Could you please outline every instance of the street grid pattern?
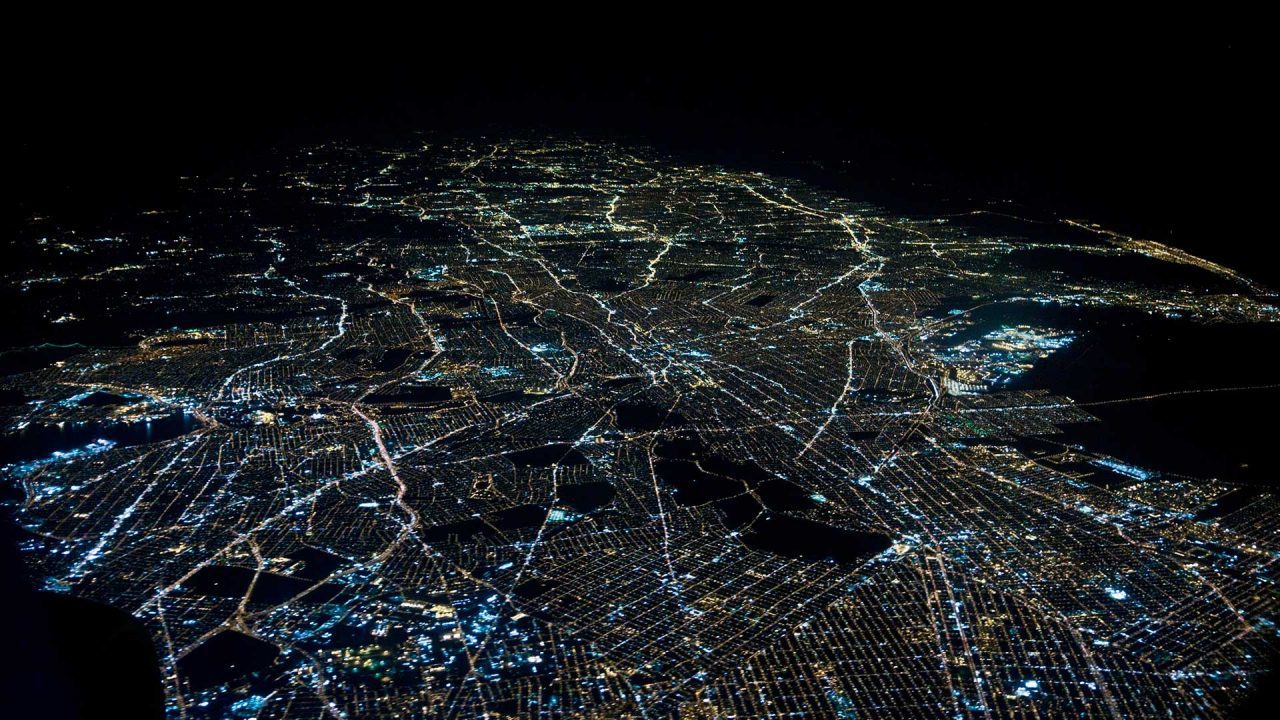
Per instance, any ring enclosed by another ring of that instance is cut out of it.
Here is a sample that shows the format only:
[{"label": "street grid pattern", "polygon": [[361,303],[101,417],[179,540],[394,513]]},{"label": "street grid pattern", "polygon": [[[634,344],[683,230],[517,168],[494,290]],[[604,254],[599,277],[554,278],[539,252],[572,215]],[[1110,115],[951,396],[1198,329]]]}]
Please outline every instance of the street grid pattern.
[{"label": "street grid pattern", "polygon": [[[80,422],[127,422],[185,412],[192,429],[165,440],[99,446],[6,466],[31,572],[47,587],[124,608],[147,623],[160,649],[172,717],[1043,718],[1223,717],[1262,669],[1275,640],[1278,501],[1268,492],[1219,519],[1196,521],[1195,513],[1232,488],[1208,479],[1168,475],[1108,488],[1019,451],[1013,441],[1093,418],[1067,397],[991,384],[1002,373],[1023,370],[1071,338],[1024,326],[956,353],[950,338],[972,327],[970,309],[992,301],[1129,307],[1211,323],[1274,321],[1274,312],[1247,278],[1182,252],[1071,221],[1074,243],[1038,243],[1031,221],[1023,238],[978,234],[957,218],[907,219],[781,177],[680,163],[647,150],[575,141],[436,142],[393,148],[324,144],[236,181],[190,180],[191,208],[145,213],[111,237],[31,229],[50,261],[4,278],[23,287],[61,283],[56,262],[73,263],[76,279],[109,306],[217,320],[149,330],[131,344],[89,348],[50,366],[2,379],[33,402],[7,405],[10,431]],[[1000,272],[1010,253],[1043,246],[1112,259],[1137,255],[1198,270],[1237,289],[1215,293],[1133,282],[1090,283],[1044,271]],[[270,656],[229,679],[202,680],[201,646],[232,634]],[[764,538],[780,528],[830,529],[849,549],[828,557]],[[54,293],[53,316],[90,311]],[[84,403],[90,393],[113,393],[116,404]],[[1099,460],[1083,448],[1063,448],[1073,459]]]}]

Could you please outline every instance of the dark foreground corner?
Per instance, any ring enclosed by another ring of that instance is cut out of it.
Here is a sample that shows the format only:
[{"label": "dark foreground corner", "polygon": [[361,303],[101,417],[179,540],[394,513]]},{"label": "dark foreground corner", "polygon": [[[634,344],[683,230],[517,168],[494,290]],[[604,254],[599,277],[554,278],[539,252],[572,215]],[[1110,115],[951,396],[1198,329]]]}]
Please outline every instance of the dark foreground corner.
[{"label": "dark foreground corner", "polygon": [[138,620],[120,610],[78,598],[35,591],[21,563],[17,546],[20,532],[6,511],[0,521],[0,575],[6,595],[5,610],[0,616],[0,627],[5,647],[2,664],[3,688],[0,692],[0,716],[9,720],[89,720],[124,718],[143,720],[164,717],[164,698],[158,656],[146,628]]},{"label": "dark foreground corner", "polygon": [[1273,652],[1267,663],[1269,670],[1257,678],[1252,689],[1243,701],[1230,716],[1234,720],[1258,720],[1275,718],[1280,709],[1280,676],[1276,673],[1280,665],[1280,656]]}]

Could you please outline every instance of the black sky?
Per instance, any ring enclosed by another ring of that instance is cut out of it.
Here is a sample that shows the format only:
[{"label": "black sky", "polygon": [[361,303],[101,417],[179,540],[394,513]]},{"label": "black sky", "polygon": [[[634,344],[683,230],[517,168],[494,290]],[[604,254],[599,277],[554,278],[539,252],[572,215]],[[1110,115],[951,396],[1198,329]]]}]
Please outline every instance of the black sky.
[{"label": "black sky", "polygon": [[1265,232],[1267,194],[1262,184],[1274,154],[1267,47],[1251,38],[1247,23],[1186,24],[1177,31],[1076,31],[1041,20],[1030,32],[931,30],[825,21],[761,23],[748,30],[651,22],[625,32],[616,24],[587,31],[414,24],[410,19],[376,31],[277,34],[274,29],[194,37],[146,32],[51,36],[15,57],[16,170],[20,211],[74,208],[89,213],[163,190],[176,174],[215,171],[279,148],[325,138],[392,139],[408,130],[578,132],[633,138],[706,159],[731,162],[782,153],[830,162],[848,161],[871,191],[891,182],[931,183],[939,194],[1007,198],[1132,230],[1234,261],[1253,257]]}]

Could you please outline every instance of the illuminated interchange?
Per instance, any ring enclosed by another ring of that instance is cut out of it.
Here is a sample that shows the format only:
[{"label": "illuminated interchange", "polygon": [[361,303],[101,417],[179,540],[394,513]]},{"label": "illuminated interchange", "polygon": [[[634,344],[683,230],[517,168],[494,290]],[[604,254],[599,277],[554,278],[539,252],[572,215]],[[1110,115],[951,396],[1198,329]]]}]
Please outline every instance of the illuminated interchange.
[{"label": "illuminated interchange", "polygon": [[[1062,427],[1095,422],[1087,406],[1027,381],[1031,370],[1070,350],[1090,330],[1048,320],[1050,310],[1125,311],[1194,327],[1277,322],[1264,290],[1233,271],[1171,248],[1070,221],[1052,227],[984,211],[932,220],[900,217],[791,179],[685,164],[647,150],[577,141],[443,142],[428,138],[396,148],[323,145],[235,179],[188,178],[179,204],[117,218],[118,228],[73,229],[36,217],[22,233],[31,259],[4,278],[67,341],[16,348],[0,387],[8,419],[4,471],[30,571],[47,588],[119,607],[145,622],[161,655],[171,718],[623,718],[1045,718],[1222,717],[1264,669],[1276,642],[1277,499],[1257,491],[1226,513],[1213,503],[1236,491],[1228,482],[1155,468],[1057,438]],[[1047,262],[1144,263],[1204,277],[1203,289],[1144,279],[1098,281],[1049,268]],[[990,218],[1017,230],[983,231]]]}]

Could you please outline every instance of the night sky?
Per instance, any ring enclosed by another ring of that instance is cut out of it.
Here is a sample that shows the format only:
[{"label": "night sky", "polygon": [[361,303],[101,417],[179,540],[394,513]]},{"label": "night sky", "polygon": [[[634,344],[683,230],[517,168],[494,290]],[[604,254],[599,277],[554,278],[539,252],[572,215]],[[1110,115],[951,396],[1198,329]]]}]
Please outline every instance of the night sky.
[{"label": "night sky", "polygon": [[299,31],[285,39],[268,29],[203,35],[59,34],[18,58],[16,151],[20,209],[75,206],[89,214],[165,189],[176,174],[223,170],[276,148],[330,138],[385,138],[420,128],[451,132],[570,131],[645,142],[699,159],[744,164],[779,153],[831,163],[849,160],[875,201],[888,184],[898,196],[927,183],[935,195],[1009,199],[1200,251],[1229,264],[1252,260],[1268,213],[1261,177],[1274,153],[1264,46],[1239,27],[1190,22],[1178,29],[1096,32],[1041,20],[1030,33],[945,31],[820,18],[757,24],[749,29],[709,24],[698,28],[651,17],[628,30],[621,21],[593,31],[496,29],[480,25],[405,21],[343,34]]}]

